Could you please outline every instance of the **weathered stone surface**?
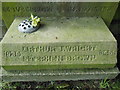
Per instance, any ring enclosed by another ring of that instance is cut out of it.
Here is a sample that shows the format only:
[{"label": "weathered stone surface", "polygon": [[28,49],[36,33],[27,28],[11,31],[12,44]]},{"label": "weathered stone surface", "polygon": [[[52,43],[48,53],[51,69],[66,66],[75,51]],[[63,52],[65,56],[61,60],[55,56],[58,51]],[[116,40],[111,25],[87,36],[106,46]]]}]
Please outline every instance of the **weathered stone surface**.
[{"label": "weathered stone surface", "polygon": [[111,68],[115,66],[116,62],[116,58],[117,46],[115,38],[114,38],[105,24],[101,18],[92,17],[76,18],[49,18],[45,17],[47,18],[41,18],[42,20],[42,24],[39,30],[33,33],[29,34],[22,33],[17,30],[17,27],[19,24],[23,19],[17,18],[12,24],[2,41],[1,40],[2,46],[2,64],[5,69],[17,70],[17,69],[21,70],[25,70],[46,69],[65,69],[86,68]]},{"label": "weathered stone surface", "polygon": [[[0,82],[2,82],[2,60],[1,57],[2,59],[1,53],[2,49],[1,44],[0,42]],[[1,38],[0,41],[1,43]]]},{"label": "weathered stone surface", "polygon": [[1,39],[3,35],[2,34],[2,20],[0,18],[0,37]]},{"label": "weathered stone surface", "polygon": [[2,26],[0,26],[0,40],[2,37]]},{"label": "weathered stone surface", "polygon": [[120,10],[120,0],[118,6],[118,7],[115,14],[113,19],[116,20],[120,20],[120,12],[119,14]]},{"label": "weathered stone surface", "polygon": [[2,39],[5,34],[7,30],[7,29],[2,19],[0,19],[0,41]]},{"label": "weathered stone surface", "polygon": [[[74,2],[74,0],[72,0],[69,2],[63,2],[60,0],[58,1],[60,2],[54,2],[53,0],[49,0],[49,2],[23,2],[24,1],[22,0],[22,2],[5,2],[2,3],[3,19],[4,20],[6,25],[8,26],[6,27],[9,27],[13,21],[15,17],[20,16],[20,17],[25,16],[29,16],[31,12],[36,15],[44,17],[49,17],[47,16],[54,17],[87,17],[94,16],[98,17],[98,16],[103,18],[106,24],[109,26],[115,13],[118,6],[118,1],[114,2]],[[9,16],[9,20],[8,18]]]},{"label": "weathered stone surface", "polygon": [[46,81],[61,80],[82,80],[97,79],[103,79],[107,78],[108,79],[112,79],[116,77],[118,75],[119,71],[117,68],[101,69],[78,69],[66,70],[68,69],[63,70],[57,69],[59,70],[27,70],[29,71],[23,70],[13,70],[9,71],[5,70],[2,67],[2,77],[3,81],[7,81],[11,82],[16,81]]},{"label": "weathered stone surface", "polygon": [[2,82],[2,68],[1,70],[2,67],[0,65],[0,82]]},{"label": "weathered stone surface", "polygon": [[2,38],[2,4],[0,0],[0,38]]}]

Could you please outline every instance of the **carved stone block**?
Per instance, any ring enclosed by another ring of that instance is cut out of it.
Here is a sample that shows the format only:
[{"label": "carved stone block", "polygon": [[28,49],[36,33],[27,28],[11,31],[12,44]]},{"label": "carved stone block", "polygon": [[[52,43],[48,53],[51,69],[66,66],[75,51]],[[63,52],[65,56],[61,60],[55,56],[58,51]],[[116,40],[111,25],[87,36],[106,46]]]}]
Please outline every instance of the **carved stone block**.
[{"label": "carved stone block", "polygon": [[71,18],[65,18],[45,17],[41,17],[41,27],[37,31],[30,34],[22,33],[17,30],[17,27],[22,20],[25,20],[22,18],[16,18],[10,27],[8,31],[5,36],[1,42],[2,46],[2,53],[1,51],[2,57],[2,67],[6,69],[7,70],[31,70],[52,69],[70,69],[91,68],[112,68],[116,65],[117,47],[117,43],[115,39],[101,18],[93,17],[87,17],[79,18],[75,17]]}]

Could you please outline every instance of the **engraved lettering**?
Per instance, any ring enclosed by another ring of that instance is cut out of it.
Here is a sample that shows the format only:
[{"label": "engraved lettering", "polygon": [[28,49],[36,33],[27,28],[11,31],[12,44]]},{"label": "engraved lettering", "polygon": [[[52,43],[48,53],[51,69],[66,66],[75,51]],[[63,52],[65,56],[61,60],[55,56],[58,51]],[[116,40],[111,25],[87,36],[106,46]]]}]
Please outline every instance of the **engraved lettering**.
[{"label": "engraved lettering", "polygon": [[[44,45],[28,45],[30,46],[26,45],[22,46],[17,50],[21,50],[19,51],[4,51],[4,55],[7,60],[14,60],[13,59],[15,57],[19,57],[19,60],[22,60],[24,62],[32,62],[45,63],[52,64],[52,62],[59,63],[78,63],[83,62],[94,61],[100,58],[100,55],[104,56],[107,55],[107,56],[110,55],[116,55],[116,52],[111,50],[99,50],[97,45],[84,45],[86,44],[82,45],[80,44],[76,45],[72,44],[74,45],[67,45],[63,46],[59,45],[59,47],[56,43],[56,45],[50,45],[52,46]],[[12,57],[12,59],[10,58]]]},{"label": "engraved lettering", "polygon": [[115,55],[116,54],[115,51],[105,50],[100,50],[99,53],[101,55]]},{"label": "engraved lettering", "polygon": [[89,46],[85,45],[83,46],[61,46],[61,51],[69,52],[82,51],[94,51],[96,48],[96,46]]},{"label": "engraved lettering", "polygon": [[51,56],[23,56],[22,59],[24,61],[35,61],[40,62],[38,61],[43,62],[55,62],[64,61],[62,62],[67,61],[94,61],[96,59],[96,55],[80,55],[82,56],[75,55],[71,56],[59,55],[55,55]]},{"label": "engraved lettering", "polygon": [[[109,14],[111,12],[111,8],[114,6],[100,6],[86,7],[70,6],[72,5],[68,6],[70,7],[66,7],[66,9],[62,8],[64,9],[59,9],[59,5],[58,7],[56,7],[59,12],[62,13],[63,13],[64,10],[64,14],[67,10],[67,12],[72,13],[83,13],[81,14],[89,13],[87,14],[94,12],[96,12],[96,14],[107,11]],[[4,12],[40,12],[44,13],[53,12],[54,9],[52,7],[44,5],[45,6],[39,6],[41,7],[38,6],[34,7],[28,6],[30,7],[26,6],[28,7],[21,7],[17,6],[13,7],[11,6],[7,6],[2,8]]]},{"label": "engraved lettering", "polygon": [[36,46],[38,47],[33,46],[29,47],[27,46],[23,46],[22,49],[22,51],[27,52],[55,52],[55,47],[47,46]]},{"label": "engraved lettering", "polygon": [[22,47],[22,51],[27,52],[60,52],[58,51],[67,52],[73,52],[86,51],[95,51],[96,50],[96,46],[90,46],[84,45],[82,46],[58,46],[60,47],[52,46],[38,46],[34,47],[36,46],[33,46],[29,47],[31,46],[27,47],[29,46],[24,46]]},{"label": "engraved lettering", "polygon": [[21,52],[19,51],[4,51],[4,56],[7,57],[20,57],[21,56]]}]

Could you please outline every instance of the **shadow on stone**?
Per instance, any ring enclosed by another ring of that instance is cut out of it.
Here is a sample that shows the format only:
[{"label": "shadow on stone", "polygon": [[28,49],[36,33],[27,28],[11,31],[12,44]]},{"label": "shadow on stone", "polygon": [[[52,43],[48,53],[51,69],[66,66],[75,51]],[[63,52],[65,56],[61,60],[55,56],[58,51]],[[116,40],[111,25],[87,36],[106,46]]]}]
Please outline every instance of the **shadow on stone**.
[{"label": "shadow on stone", "polygon": [[118,51],[117,52],[117,66],[119,69],[120,71],[120,20],[113,20],[110,26],[110,29],[115,38],[116,38],[117,42]]}]

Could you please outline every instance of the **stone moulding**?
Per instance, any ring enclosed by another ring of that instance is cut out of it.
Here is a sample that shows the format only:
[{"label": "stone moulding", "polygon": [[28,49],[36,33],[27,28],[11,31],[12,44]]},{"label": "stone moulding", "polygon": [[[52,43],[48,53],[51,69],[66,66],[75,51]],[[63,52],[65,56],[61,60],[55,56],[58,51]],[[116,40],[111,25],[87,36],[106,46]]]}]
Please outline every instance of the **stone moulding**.
[{"label": "stone moulding", "polygon": [[33,70],[35,71],[31,70],[6,70],[2,68],[2,80],[5,81],[15,82],[16,81],[44,81],[59,80],[82,80],[97,79],[105,79],[103,78],[111,79],[115,78],[119,73],[119,70],[117,68],[101,69],[77,69],[69,70],[71,69],[61,70]]}]

